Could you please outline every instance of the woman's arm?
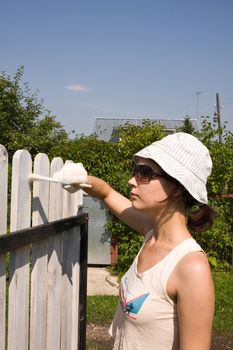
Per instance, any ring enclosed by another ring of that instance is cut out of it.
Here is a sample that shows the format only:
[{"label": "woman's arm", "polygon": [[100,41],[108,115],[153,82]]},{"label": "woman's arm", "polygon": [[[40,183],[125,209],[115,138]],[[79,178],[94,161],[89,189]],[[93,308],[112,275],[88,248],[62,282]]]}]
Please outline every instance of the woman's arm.
[{"label": "woman's arm", "polygon": [[84,189],[86,193],[93,197],[101,199],[110,210],[116,216],[123,222],[140,233],[145,235],[151,229],[152,225],[151,219],[145,214],[133,208],[130,200],[122,195],[116,191],[109,185],[104,181],[100,179],[93,176],[88,176],[88,183],[93,187]]},{"label": "woman's arm", "polygon": [[180,350],[209,350],[211,345],[212,324],[214,315],[214,287],[211,273],[207,258],[202,252],[193,252],[184,257],[180,263],[176,266],[176,282],[177,308],[179,321],[180,341]]}]

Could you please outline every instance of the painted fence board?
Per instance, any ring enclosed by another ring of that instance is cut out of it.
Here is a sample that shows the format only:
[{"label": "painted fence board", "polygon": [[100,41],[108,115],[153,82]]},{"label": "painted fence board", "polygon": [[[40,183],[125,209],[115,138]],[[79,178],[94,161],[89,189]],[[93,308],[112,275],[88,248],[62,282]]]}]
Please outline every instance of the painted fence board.
[{"label": "painted fence board", "polygon": [[[79,301],[79,282],[80,264],[79,260],[80,248],[80,227],[75,227],[75,228],[65,232],[62,235],[62,285],[61,308],[61,350],[68,350],[78,349],[78,339]],[[63,193],[63,217],[69,217],[77,214],[81,199],[80,191],[71,194],[64,190]],[[67,164],[69,160],[64,163]]]},{"label": "painted fence board", "polygon": [[[63,192],[63,217],[65,218],[70,216],[77,215],[79,208],[82,204],[83,192],[84,191],[80,190],[72,194],[65,190]],[[68,160],[64,163],[66,164],[71,162],[72,161]]]},{"label": "painted fence board", "polygon": [[62,285],[61,308],[61,350],[72,349],[77,349],[78,343],[78,318],[79,289],[79,248],[80,236],[81,235],[77,234],[78,227],[67,231],[62,234]]},{"label": "painted fence board", "polygon": [[[47,325],[47,275],[48,253],[48,239],[46,239],[32,244],[32,255],[31,278],[31,296],[30,319],[30,349],[35,350],[46,349]],[[32,217],[32,226],[35,226],[48,223],[49,207],[49,182],[43,182],[37,181],[33,183],[33,194]],[[50,163],[47,155],[40,153],[34,158],[34,174],[39,174],[45,176],[49,176],[50,172]]]},{"label": "painted fence board", "polygon": [[[60,301],[61,297],[62,277],[61,279],[62,273],[61,261],[62,259],[62,240],[60,234],[59,237],[51,237],[49,241],[48,268],[48,296],[47,319],[47,349],[60,350],[60,341],[61,319]],[[50,185],[49,217],[49,222],[60,218],[63,216],[63,190],[60,184],[52,183]],[[51,176],[63,166],[63,160],[59,157],[57,157],[52,160],[51,164],[50,175]]]},{"label": "painted fence board", "polygon": [[[0,228],[0,235],[6,233],[7,229],[7,191],[8,187],[7,183],[8,179],[8,155],[7,151],[4,146],[0,145],[0,192],[1,213]],[[5,350],[5,332],[6,332],[5,328],[6,306],[6,260],[5,255],[0,255],[0,350]]]},{"label": "painted fence board", "polygon": [[[77,258],[73,258],[72,267],[72,297],[71,299],[72,303],[71,314],[71,318],[70,339],[71,339],[70,348],[71,350],[75,350],[78,349],[79,333],[79,299],[80,277],[80,241],[81,237],[80,226],[75,228],[75,232],[73,232],[73,239],[72,256],[76,257]],[[67,330],[67,334],[69,334],[68,328]],[[78,235],[77,233],[78,230]]]},{"label": "painted fence board", "polygon": [[[26,246],[15,251],[10,254],[9,290],[8,317],[8,350],[28,350],[29,309],[29,248]],[[30,154],[25,150],[18,150],[13,157],[12,173],[11,204],[11,217],[10,230],[13,231],[30,227],[31,213],[31,194],[30,187],[28,183],[28,177],[32,170],[32,162]]]}]

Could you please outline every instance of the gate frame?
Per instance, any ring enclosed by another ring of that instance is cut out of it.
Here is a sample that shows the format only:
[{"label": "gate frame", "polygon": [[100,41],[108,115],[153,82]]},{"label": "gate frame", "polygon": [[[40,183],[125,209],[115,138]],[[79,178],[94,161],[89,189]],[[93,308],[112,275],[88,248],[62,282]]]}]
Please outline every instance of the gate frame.
[{"label": "gate frame", "polygon": [[71,229],[80,225],[80,256],[79,301],[79,310],[78,333],[78,350],[86,350],[86,317],[87,295],[87,264],[88,230],[88,213],[80,213],[78,215],[44,224],[29,228],[20,230],[6,234],[0,235],[0,255],[10,252],[33,243],[61,233]]}]

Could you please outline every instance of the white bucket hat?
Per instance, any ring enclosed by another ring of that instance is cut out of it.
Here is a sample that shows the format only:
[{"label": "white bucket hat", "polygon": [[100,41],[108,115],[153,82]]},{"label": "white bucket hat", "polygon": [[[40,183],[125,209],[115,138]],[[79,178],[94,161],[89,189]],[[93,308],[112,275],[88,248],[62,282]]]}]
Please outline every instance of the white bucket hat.
[{"label": "white bucket hat", "polygon": [[212,168],[212,161],[208,149],[195,137],[189,134],[181,132],[179,132],[167,136],[162,139],[151,144],[135,154],[134,159],[139,157],[151,159],[157,163],[166,173],[180,182],[186,189],[198,202],[206,204],[208,203],[206,184],[208,176],[210,175]]}]

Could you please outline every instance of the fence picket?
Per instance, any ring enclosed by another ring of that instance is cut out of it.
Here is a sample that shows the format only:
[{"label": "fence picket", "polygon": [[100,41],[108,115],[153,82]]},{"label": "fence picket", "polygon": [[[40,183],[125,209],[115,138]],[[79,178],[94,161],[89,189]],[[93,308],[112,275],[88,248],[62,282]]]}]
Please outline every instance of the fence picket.
[{"label": "fence picket", "polygon": [[[7,229],[7,194],[8,184],[7,186],[8,180],[8,155],[7,151],[4,146],[0,145],[0,192],[1,213],[0,228],[0,235],[6,233]],[[6,306],[6,260],[5,255],[0,255],[0,350],[5,350],[5,332],[6,332],[5,328]]]},{"label": "fence picket", "polygon": [[[53,221],[59,219],[63,217],[63,195],[64,191],[59,183],[50,183],[50,196],[49,203],[50,201],[49,210],[49,221]],[[63,166],[63,160],[59,157],[54,157],[51,163],[50,172],[50,176],[51,176]]]},{"label": "fence picket", "polygon": [[[9,291],[8,314],[8,350],[28,350],[29,306],[29,248],[27,246],[13,251],[10,255]],[[30,154],[25,150],[19,150],[13,155],[12,178],[12,185],[11,194],[12,198],[11,205],[11,219],[10,230],[13,231],[30,227],[31,213],[31,194],[30,187],[28,183],[28,177],[32,170],[32,162]]]},{"label": "fence picket", "polygon": [[[78,213],[79,206],[82,204],[82,190],[80,190],[72,194],[65,190],[63,192],[63,216],[64,218],[75,215]],[[69,160],[64,163],[66,164],[70,162]]]},{"label": "fence picket", "polygon": [[64,232],[62,235],[62,254],[62,264],[63,268],[62,275],[62,288],[61,311],[61,350],[72,349],[77,349],[78,343],[78,332],[79,290],[78,286],[79,268],[79,261],[80,239],[80,232],[77,232],[77,228]]},{"label": "fence picket", "polygon": [[[60,301],[61,297],[61,282],[62,270],[61,266],[62,256],[62,241],[60,236],[58,237],[50,237],[49,244],[48,269],[48,297],[47,320],[47,348],[50,349],[59,350],[60,348],[61,315],[61,305]],[[49,216],[49,222],[60,218],[63,216],[63,190],[60,184],[52,183],[50,185]],[[63,160],[59,157],[57,157],[52,160],[51,164],[50,177],[63,166]]]},{"label": "fence picket", "polygon": [[[78,348],[78,338],[79,300],[79,282],[80,264],[79,259],[80,245],[80,230],[79,227],[63,233],[62,238],[62,265],[63,265],[62,282],[61,317],[61,350],[71,349],[72,350]],[[77,214],[79,205],[81,201],[80,190],[72,194],[64,190],[63,195],[63,217],[69,217]],[[70,161],[66,161],[67,164]],[[77,233],[78,228],[79,232]]]},{"label": "fence picket", "polygon": [[[35,350],[46,349],[47,325],[47,274],[48,252],[48,239],[34,243],[32,246],[32,260],[31,283],[31,297],[30,320],[30,349]],[[38,181],[33,183],[33,203],[32,226],[36,226],[48,222],[49,208],[49,182],[42,182]],[[34,173],[49,177],[50,167],[50,163],[47,155],[41,153],[36,156],[34,160]]]}]

